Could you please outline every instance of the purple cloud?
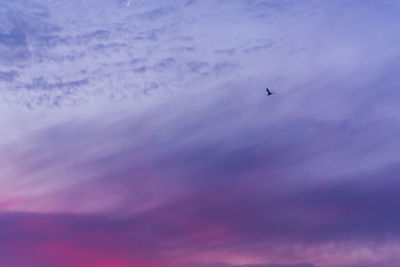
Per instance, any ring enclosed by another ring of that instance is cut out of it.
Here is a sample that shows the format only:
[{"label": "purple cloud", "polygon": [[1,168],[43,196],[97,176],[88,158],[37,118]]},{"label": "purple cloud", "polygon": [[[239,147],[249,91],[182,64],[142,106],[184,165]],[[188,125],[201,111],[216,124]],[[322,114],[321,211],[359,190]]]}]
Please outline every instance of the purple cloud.
[{"label": "purple cloud", "polygon": [[[100,266],[299,267],[388,267],[400,264],[399,227],[399,141],[398,89],[398,35],[389,25],[397,25],[399,6],[394,0],[378,6],[374,1],[338,1],[330,3],[317,1],[176,1],[83,1],[33,1],[17,0],[0,2],[0,102],[0,221],[0,262],[6,266]],[[265,95],[266,86],[277,93],[272,96]]]}]

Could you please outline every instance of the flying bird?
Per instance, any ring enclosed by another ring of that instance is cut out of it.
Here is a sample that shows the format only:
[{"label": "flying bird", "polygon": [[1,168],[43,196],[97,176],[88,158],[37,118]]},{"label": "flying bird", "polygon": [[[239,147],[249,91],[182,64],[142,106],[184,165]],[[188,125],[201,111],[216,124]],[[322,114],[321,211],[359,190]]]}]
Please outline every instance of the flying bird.
[{"label": "flying bird", "polygon": [[268,88],[266,88],[266,90],[268,94],[267,93],[268,96],[276,93],[273,92],[270,92]]}]

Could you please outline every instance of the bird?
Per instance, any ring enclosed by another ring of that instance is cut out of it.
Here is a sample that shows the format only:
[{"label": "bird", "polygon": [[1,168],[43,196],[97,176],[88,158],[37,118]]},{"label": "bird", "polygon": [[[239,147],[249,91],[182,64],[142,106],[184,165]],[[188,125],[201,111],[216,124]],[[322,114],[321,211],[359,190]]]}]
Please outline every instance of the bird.
[{"label": "bird", "polygon": [[276,93],[273,92],[270,92],[268,88],[266,88],[266,90],[268,94],[267,93],[268,96]]}]

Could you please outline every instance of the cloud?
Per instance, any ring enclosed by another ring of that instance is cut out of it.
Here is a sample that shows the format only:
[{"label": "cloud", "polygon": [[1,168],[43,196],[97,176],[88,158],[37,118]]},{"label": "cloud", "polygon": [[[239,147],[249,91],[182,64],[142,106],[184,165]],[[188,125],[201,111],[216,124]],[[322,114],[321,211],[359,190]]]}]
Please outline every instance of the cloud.
[{"label": "cloud", "polygon": [[207,62],[195,61],[189,61],[191,62],[187,62],[187,64],[186,64],[189,68],[191,72],[197,72],[201,69],[207,66],[208,64]]},{"label": "cloud", "polygon": [[[371,1],[348,4],[313,1],[221,1],[133,2],[128,10],[121,1],[17,1],[0,2],[0,60],[1,102],[0,177],[0,257],[4,265],[23,266],[28,262],[33,266],[115,265],[176,266],[253,266],[306,267],[392,266],[399,263],[398,194],[398,118],[398,36],[385,26],[398,21],[398,4],[378,6]],[[278,93],[272,97],[265,96],[265,86]]]},{"label": "cloud", "polygon": [[83,80],[70,81],[66,82],[60,82],[50,83],[46,81],[45,81],[44,77],[38,77],[40,78],[36,78],[29,84],[25,85],[26,89],[31,90],[39,90],[43,91],[48,90],[53,90],[57,89],[59,90],[63,90],[64,93],[69,93],[65,90],[67,89],[75,89],[82,86],[87,85],[89,81],[87,79]]},{"label": "cloud", "polygon": [[304,263],[300,263],[300,264],[289,265],[279,264],[257,264],[247,265],[243,265],[243,267],[315,267],[315,265],[311,264]]},{"label": "cloud", "polygon": [[144,19],[153,21],[158,19],[162,17],[170,14],[173,13],[174,9],[173,7],[159,7],[161,8],[156,8],[152,10],[144,12],[145,13],[139,14],[139,17],[144,18]]},{"label": "cloud", "polygon": [[14,80],[17,76],[18,78],[18,72],[16,71],[10,71],[6,72],[0,72],[0,81],[9,82],[15,81]]},{"label": "cloud", "polygon": [[[9,13],[3,17],[4,25],[8,25],[0,34],[0,45],[3,50],[2,56],[3,72],[11,72],[18,66],[19,76],[14,76],[7,87],[8,91],[4,99],[10,104],[20,103],[34,107],[38,105],[52,106],[73,105],[80,101],[90,101],[95,97],[114,98],[118,97],[127,98],[148,92],[148,84],[157,79],[158,90],[172,87],[181,90],[205,75],[215,83],[218,79],[226,79],[226,73],[236,73],[240,69],[232,66],[239,66],[240,56],[229,60],[214,58],[214,51],[222,51],[219,43],[199,60],[204,51],[203,42],[207,40],[200,36],[192,37],[192,28],[197,26],[197,15],[192,18],[193,4],[188,12],[182,13],[187,8],[184,3],[176,3],[172,5],[166,5],[162,3],[142,5],[138,3],[130,13],[123,5],[101,1],[62,3],[31,3],[6,1],[2,4]],[[147,64],[130,68],[128,63],[137,58],[146,58]],[[69,86],[78,81],[90,81],[90,83],[79,84],[80,90],[70,91]],[[199,67],[192,66],[192,62],[202,62],[210,67],[198,73]],[[61,94],[49,91],[48,87],[59,88],[64,87],[67,93]],[[38,83],[33,80],[40,76],[46,82]],[[84,15],[75,10],[89,10]],[[209,3],[205,6],[216,8],[213,4]],[[104,18],[99,27],[99,20],[100,16]],[[205,12],[200,6],[198,11]],[[209,27],[199,24],[200,28]],[[189,70],[185,65],[189,61]],[[231,39],[235,36],[225,35]],[[227,12],[221,17],[226,18]]]},{"label": "cloud", "polygon": [[[269,120],[256,114],[265,113],[272,107],[265,105],[265,101],[256,102],[251,95],[244,98],[239,89],[227,86],[231,90],[220,90],[218,94],[202,93],[164,99],[160,97],[160,102],[138,106],[136,112],[124,108],[109,114],[110,108],[92,118],[90,114],[70,115],[57,123],[44,124],[41,129],[24,131],[24,142],[16,141],[1,157],[6,179],[2,180],[2,202],[13,199],[7,206],[8,210],[29,210],[55,217],[54,229],[59,229],[60,221],[65,221],[57,232],[70,232],[72,242],[65,245],[72,262],[92,261],[97,256],[82,256],[76,252],[75,237],[75,219],[58,219],[58,213],[78,213],[84,218],[88,212],[97,212],[100,219],[84,219],[82,223],[99,220],[99,225],[89,227],[101,237],[105,234],[116,249],[104,256],[104,261],[129,264],[137,260],[157,264],[158,260],[173,266],[187,266],[188,262],[236,264],[282,263],[290,266],[300,262],[309,262],[317,266],[344,266],[362,261],[385,266],[387,257],[395,263],[399,248],[394,243],[399,234],[397,224],[397,180],[398,166],[390,161],[383,161],[371,171],[353,164],[347,168],[343,155],[351,155],[359,161],[370,141],[369,136],[363,136],[364,128],[347,125],[334,121],[322,123],[312,119]],[[96,247],[96,243],[102,244],[107,241],[87,234],[87,247],[95,247],[85,255],[101,255],[108,247]],[[350,130],[360,138],[355,144],[362,150],[353,150],[340,140],[347,137]],[[326,165],[337,158],[341,172],[326,172]],[[104,218],[115,218],[116,229],[110,228]],[[65,257],[56,253],[54,262],[63,262]]]},{"label": "cloud", "polygon": [[[1,253],[6,262],[18,263],[18,259],[31,261],[35,264],[45,266],[49,265],[68,266],[75,264],[92,264],[104,262],[132,265],[140,263],[149,265],[176,266],[198,265],[211,266],[237,266],[228,262],[239,261],[241,256],[248,260],[265,261],[265,264],[244,264],[238,266],[347,266],[348,262],[362,260],[372,266],[390,266],[395,263],[399,248],[395,244],[399,234],[394,216],[399,207],[395,203],[397,184],[388,182],[395,178],[398,168],[387,170],[388,175],[374,175],[370,178],[363,177],[360,181],[342,185],[319,186],[300,192],[284,192],[272,189],[273,185],[281,188],[289,186],[283,181],[257,188],[249,182],[238,181],[210,184],[210,180],[199,179],[195,189],[189,194],[176,196],[158,206],[127,216],[119,216],[113,213],[88,215],[58,214],[1,213]],[[297,264],[311,259],[321,264]],[[131,193],[138,193],[139,188],[131,187]],[[288,262],[284,264],[271,264],[271,262]],[[36,245],[33,249],[29,246],[33,241]],[[214,263],[226,261],[225,265]],[[255,177],[247,177],[247,181]]]},{"label": "cloud", "polygon": [[26,36],[23,32],[17,29],[15,29],[8,34],[0,33],[0,44],[9,48],[19,47],[20,46],[24,47],[27,45]]}]

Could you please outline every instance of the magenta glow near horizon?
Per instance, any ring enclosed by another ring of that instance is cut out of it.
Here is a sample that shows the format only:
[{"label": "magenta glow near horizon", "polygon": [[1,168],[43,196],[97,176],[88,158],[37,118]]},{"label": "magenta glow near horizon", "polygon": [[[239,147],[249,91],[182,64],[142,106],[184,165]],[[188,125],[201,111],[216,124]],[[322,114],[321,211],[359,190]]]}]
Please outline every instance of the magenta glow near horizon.
[{"label": "magenta glow near horizon", "polygon": [[[340,0],[334,1],[222,0],[131,0],[3,0],[0,7],[0,267],[191,267],[385,267],[400,266],[400,90],[400,22],[398,1]],[[277,94],[267,96],[266,87]]]}]

